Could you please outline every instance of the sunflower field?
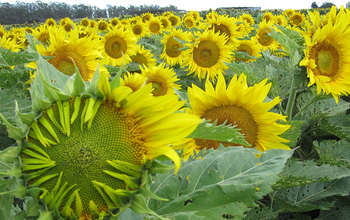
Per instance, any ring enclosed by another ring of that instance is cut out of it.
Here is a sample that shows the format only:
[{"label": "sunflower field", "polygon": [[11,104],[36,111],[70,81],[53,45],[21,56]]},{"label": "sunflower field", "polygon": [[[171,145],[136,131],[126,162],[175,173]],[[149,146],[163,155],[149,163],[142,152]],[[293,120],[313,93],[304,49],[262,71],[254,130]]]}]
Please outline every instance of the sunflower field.
[{"label": "sunflower field", "polygon": [[179,220],[214,219],[306,219],[333,220],[350,219],[350,98],[350,9],[333,7],[329,9],[255,11],[241,10],[191,11],[182,13],[168,12],[161,14],[146,13],[125,18],[62,20],[47,19],[46,23],[23,27],[0,26],[0,220],[108,219],[112,220],[173,219]]}]

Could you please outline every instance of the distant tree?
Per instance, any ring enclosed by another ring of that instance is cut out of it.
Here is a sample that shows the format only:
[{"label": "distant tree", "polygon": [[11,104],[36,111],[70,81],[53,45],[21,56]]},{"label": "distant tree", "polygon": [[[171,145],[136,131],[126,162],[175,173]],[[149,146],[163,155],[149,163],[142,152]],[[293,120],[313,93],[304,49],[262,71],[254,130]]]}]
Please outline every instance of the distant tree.
[{"label": "distant tree", "polygon": [[318,8],[318,6],[316,2],[314,2],[311,4],[311,8],[315,8],[314,9]]},{"label": "distant tree", "polygon": [[329,2],[325,2],[319,7],[322,8],[332,8],[330,7],[335,6],[333,3]]},{"label": "distant tree", "polygon": [[350,8],[350,2],[347,2],[346,4],[346,8]]}]

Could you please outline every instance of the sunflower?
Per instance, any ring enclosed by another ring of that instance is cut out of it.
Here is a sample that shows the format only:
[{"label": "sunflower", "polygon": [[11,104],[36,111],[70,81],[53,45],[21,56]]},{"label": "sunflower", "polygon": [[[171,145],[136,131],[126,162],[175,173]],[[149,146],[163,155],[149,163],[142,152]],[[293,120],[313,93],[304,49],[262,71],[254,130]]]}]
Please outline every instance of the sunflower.
[{"label": "sunflower", "polygon": [[147,13],[143,13],[141,16],[142,20],[142,22],[147,23],[145,22],[150,21],[151,18],[154,17],[152,13],[148,12]]},{"label": "sunflower", "polygon": [[1,27],[0,28],[0,38],[2,38],[7,32],[5,28]]},{"label": "sunflower", "polygon": [[171,29],[172,27],[171,21],[166,17],[165,16],[161,16],[160,19],[160,21],[162,25],[164,30]]},{"label": "sunflower", "polygon": [[208,23],[210,23],[211,20],[216,20],[219,16],[219,14],[215,11],[212,10],[210,11],[206,14],[206,19],[204,20]]},{"label": "sunflower", "polygon": [[[217,119],[217,126],[225,123],[233,125],[240,129],[240,132],[245,135],[245,139],[250,146],[243,147],[255,148],[260,151],[263,152],[269,149],[291,149],[283,143],[289,141],[278,136],[290,128],[290,125],[283,125],[276,122],[280,120],[286,121],[286,117],[269,111],[282,100],[278,96],[269,102],[264,102],[271,86],[271,82],[267,84],[267,79],[249,88],[246,81],[246,76],[242,73],[237,80],[237,75],[233,76],[227,88],[223,74],[219,72],[217,84],[215,89],[210,81],[206,80],[205,91],[194,85],[188,88],[188,96],[191,107],[190,112],[202,118],[204,118],[213,122]],[[216,141],[200,139],[194,139],[194,141],[186,139],[181,142],[187,142],[187,146],[193,146],[186,149],[185,155],[192,154],[194,149],[197,150],[214,148],[218,148],[220,143]],[[221,143],[225,146],[232,146],[232,143]]]},{"label": "sunflower", "polygon": [[[257,58],[259,58],[262,56],[261,53],[262,49],[260,45],[255,37],[253,37],[249,40],[239,40],[239,45],[237,49],[238,52],[246,52],[249,56],[253,56]],[[252,62],[256,60],[257,59],[240,59],[238,58],[235,60],[247,62]]]},{"label": "sunflower", "polygon": [[52,18],[48,18],[45,22],[47,26],[56,26],[56,21]]},{"label": "sunflower", "polygon": [[85,18],[80,21],[80,25],[86,28],[90,27],[90,22],[88,18],[87,17]]},{"label": "sunflower", "polygon": [[120,20],[119,19],[115,17],[115,18],[109,20],[109,23],[111,27],[116,27],[120,22]]},{"label": "sunflower", "polygon": [[171,23],[171,24],[173,27],[178,26],[182,25],[181,24],[181,18],[179,16],[172,14],[168,17],[168,18]]},{"label": "sunflower", "polygon": [[175,83],[179,80],[176,75],[176,72],[168,67],[165,67],[165,64],[160,64],[160,65],[152,67],[141,68],[142,75],[147,78],[146,83],[147,84],[151,84],[153,88],[152,92],[154,96],[163,96],[171,94],[171,95],[175,94],[175,89],[179,90],[181,87],[181,85]]},{"label": "sunflower", "polygon": [[100,32],[106,32],[110,29],[109,24],[106,20],[102,19],[98,21],[97,24],[97,30]]},{"label": "sunflower", "polygon": [[288,21],[284,15],[276,15],[275,17],[276,25],[278,25],[286,27],[288,25]]},{"label": "sunflower", "polygon": [[10,50],[13,52],[18,52],[20,50],[20,46],[11,38],[9,38],[7,33],[4,34],[4,35],[0,37],[0,48],[2,48]]},{"label": "sunflower", "polygon": [[168,34],[164,34],[161,42],[162,42],[164,46],[162,54],[160,56],[161,59],[165,60],[165,62],[171,66],[173,66],[176,64],[181,64],[183,61],[183,56],[184,52],[182,50],[178,50],[184,47],[183,46],[178,40],[188,42],[190,41],[190,37],[189,33],[185,32],[184,32],[180,29],[172,29],[172,31]]},{"label": "sunflower", "polygon": [[97,22],[94,20],[90,20],[90,28],[95,28],[97,26]]},{"label": "sunflower", "polygon": [[125,31],[121,28],[114,28],[108,32],[102,39],[102,43],[104,46],[103,52],[103,56],[105,61],[107,65],[122,66],[123,62],[126,64],[132,62],[130,56],[135,55],[137,50],[137,46],[136,45],[137,39],[130,31],[126,30]]},{"label": "sunflower", "polygon": [[244,20],[251,26],[255,24],[255,21],[251,14],[247,13],[245,13],[241,15],[240,18],[240,19]]},{"label": "sunflower", "polygon": [[[31,84],[32,112],[25,114],[17,114],[16,119],[19,127],[14,127],[0,113],[0,117],[8,126],[10,137],[16,139],[18,146],[14,147],[9,150],[15,150],[17,157],[12,159],[14,163],[19,164],[16,171],[20,173],[17,177],[17,182],[20,186],[22,198],[32,197],[35,202],[32,207],[32,217],[36,219],[76,219],[87,220],[107,218],[111,215],[120,214],[129,207],[136,213],[156,214],[149,209],[144,201],[145,197],[159,198],[150,191],[148,186],[152,174],[160,172],[156,169],[173,169],[153,160],[162,155],[174,161],[176,173],[180,166],[180,159],[177,153],[168,145],[189,135],[196,127],[201,120],[195,115],[175,112],[185,103],[175,95],[169,95],[165,97],[155,97],[151,96],[152,85],[146,85],[135,92],[127,87],[108,82],[107,76],[96,74],[93,84],[82,82],[79,76],[73,78],[73,82],[66,76],[58,72],[39,71],[41,75]],[[40,71],[46,69],[39,66]]]},{"label": "sunflower", "polygon": [[228,44],[232,45],[236,47],[238,46],[237,37],[240,37],[244,35],[237,31],[239,27],[236,25],[237,19],[233,17],[223,16],[217,16],[219,17],[215,20],[210,20],[209,23],[210,24],[209,29],[211,29],[218,33],[227,37],[227,41],[226,44]]},{"label": "sunflower", "polygon": [[151,17],[149,21],[145,23],[148,28],[148,32],[156,35],[160,34],[163,30],[164,29],[160,20],[158,17]]},{"label": "sunflower", "polygon": [[289,19],[290,23],[294,26],[298,26],[298,27],[302,25],[304,23],[305,19],[305,15],[300,13],[301,12],[295,12]]},{"label": "sunflower", "polygon": [[60,23],[61,29],[62,27],[65,32],[69,32],[73,29],[74,23],[69,17],[65,17],[64,19],[61,19]]},{"label": "sunflower", "polygon": [[[73,29],[69,35],[59,34],[55,35],[50,32],[49,42],[50,42],[49,46],[46,48],[41,44],[35,45],[39,53],[44,56],[52,57],[49,61],[54,67],[63,73],[69,76],[75,74],[75,64],[78,69],[84,81],[89,81],[92,77],[95,72],[99,62],[98,58],[101,58],[100,49],[101,49],[101,45],[98,39],[92,39],[92,36],[87,37],[83,38],[79,38],[78,29]],[[101,72],[106,73],[107,71],[103,66],[100,69]],[[34,68],[35,68],[37,64],[33,63],[28,66]]]},{"label": "sunflower", "polygon": [[263,50],[273,50],[271,51],[277,50],[278,46],[279,45],[277,41],[272,38],[272,37],[268,35],[273,31],[270,29],[274,27],[273,23],[269,22],[267,24],[265,20],[264,20],[259,24],[259,28],[257,31],[256,35],[255,35],[260,45],[262,46]]},{"label": "sunflower", "polygon": [[190,29],[194,27],[196,27],[197,24],[196,23],[195,19],[191,16],[183,16],[182,21],[182,22],[186,28]]},{"label": "sunflower", "polygon": [[305,57],[299,64],[307,67],[308,76],[310,80],[308,86],[310,86],[316,83],[318,95],[322,91],[326,94],[332,94],[338,104],[340,94],[341,95],[350,93],[350,75],[348,74],[350,69],[350,49],[349,45],[350,39],[349,19],[345,16],[341,16],[340,12],[334,25],[330,19],[327,24],[321,28],[318,28],[312,36],[304,34],[306,44],[306,48],[304,51]]},{"label": "sunflower", "polygon": [[132,89],[133,93],[134,92],[138,90],[145,85],[145,83],[147,79],[144,75],[137,73],[130,73],[128,72],[122,75],[124,75],[124,78],[121,78],[121,84],[122,86],[126,86]]},{"label": "sunflower", "polygon": [[149,35],[149,32],[147,27],[146,24],[141,21],[138,21],[137,23],[131,26],[131,29],[134,34],[135,35],[137,39],[139,39],[147,35]]},{"label": "sunflower", "polygon": [[32,34],[34,37],[45,45],[49,45],[50,33],[51,33],[56,36],[60,34],[64,34],[62,31],[62,29],[58,29],[54,26],[49,26],[45,24],[44,25],[40,25],[40,26],[33,30]]},{"label": "sunflower", "polygon": [[135,55],[130,56],[130,57],[133,63],[134,62],[138,63],[142,66],[151,67],[156,66],[156,62],[157,60],[153,57],[154,55],[151,51],[151,50],[144,49],[144,47],[139,45],[136,46],[138,46],[138,50],[137,50]]},{"label": "sunflower", "polygon": [[190,11],[186,13],[185,16],[192,17],[194,18],[195,22],[199,22],[201,18],[201,17],[198,11]]},{"label": "sunflower", "polygon": [[263,16],[262,19],[262,21],[265,20],[267,24],[269,22],[273,23],[275,22],[275,18],[271,12],[267,11],[266,11]]},{"label": "sunflower", "polygon": [[288,9],[284,10],[283,14],[288,18],[290,18],[295,12],[295,10],[291,9]]},{"label": "sunflower", "polygon": [[207,73],[210,79],[214,79],[218,73],[225,69],[228,69],[224,62],[229,63],[231,59],[232,47],[228,45],[226,45],[227,39],[224,35],[220,35],[220,33],[215,33],[211,30],[207,30],[202,33],[200,33],[194,44],[190,43],[185,44],[190,48],[185,51],[184,60],[181,66],[184,67],[188,66],[187,70],[188,70],[190,74],[194,72],[194,77],[197,76],[201,79],[205,78]]}]

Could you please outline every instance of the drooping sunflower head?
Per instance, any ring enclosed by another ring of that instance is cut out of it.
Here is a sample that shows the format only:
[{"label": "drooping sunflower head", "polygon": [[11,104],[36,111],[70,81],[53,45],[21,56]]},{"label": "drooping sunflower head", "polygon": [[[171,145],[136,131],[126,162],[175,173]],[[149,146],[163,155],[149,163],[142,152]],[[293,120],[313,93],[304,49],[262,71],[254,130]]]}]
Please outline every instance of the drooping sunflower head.
[{"label": "drooping sunflower head", "polygon": [[274,24],[270,22],[266,22],[264,19],[259,25],[259,29],[257,31],[256,35],[255,35],[260,45],[262,46],[263,50],[277,50],[278,46],[278,42],[268,35],[272,32],[271,28],[273,28]]},{"label": "drooping sunflower head", "polygon": [[175,83],[179,80],[177,77],[175,72],[171,69],[163,64],[160,64],[160,65],[152,67],[147,68],[141,68],[142,75],[147,78],[146,83],[147,84],[151,84],[153,88],[152,92],[154,96],[163,96],[171,94],[175,94],[174,88],[175,89],[179,90],[181,87],[181,85]]},{"label": "drooping sunflower head", "polygon": [[102,43],[104,47],[103,52],[103,59],[107,64],[117,66],[122,66],[123,62],[127,64],[131,62],[130,56],[135,55],[137,50],[136,41],[137,43],[137,38],[128,30],[124,30],[121,28],[114,28],[108,32],[102,39]]},{"label": "drooping sunflower head", "polygon": [[145,50],[143,46],[137,45],[138,46],[138,50],[137,50],[135,55],[130,56],[132,62],[136,62],[137,63],[141,65],[139,66],[151,67],[155,66],[157,61],[154,57],[153,52],[152,54],[151,50],[146,49]]},{"label": "drooping sunflower head", "polygon": [[47,26],[56,26],[56,21],[52,18],[48,18],[45,22]]},{"label": "drooping sunflower head", "polygon": [[90,26],[91,28],[95,28],[97,26],[97,22],[94,20],[90,20]]},{"label": "drooping sunflower head", "polygon": [[168,17],[162,16],[160,18],[161,25],[162,24],[164,30],[170,29],[172,28],[172,24],[170,20],[169,21]]},{"label": "drooping sunflower head", "polygon": [[[148,183],[154,166],[162,166],[166,170],[170,168],[155,161],[157,157],[163,155],[175,161],[177,170],[181,164],[177,153],[168,145],[185,137],[193,131],[201,120],[197,117],[189,114],[176,112],[184,103],[175,95],[170,95],[166,97],[155,97],[151,95],[152,85],[146,85],[134,92],[128,87],[118,85],[118,81],[108,82],[108,78],[104,75],[99,76],[98,70],[91,83],[85,83],[78,73],[72,78],[59,72],[39,56],[38,61],[39,74],[31,85],[32,107],[32,112],[24,114],[17,114],[18,127],[11,125],[0,113],[0,117],[8,126],[10,137],[17,140],[18,146],[16,150],[18,157],[12,160],[21,166],[19,171],[24,175],[18,175],[18,183],[26,190],[22,196],[30,196],[39,203],[34,206],[35,210],[33,218],[39,218],[39,212],[45,211],[45,218],[52,219],[80,219],[89,220],[107,217],[111,212],[119,214],[129,207],[137,213],[157,214],[148,209],[143,197],[152,195],[148,187]],[[157,198],[154,194],[151,198]]]},{"label": "drooping sunflower head", "polygon": [[164,46],[162,54],[161,53],[160,58],[164,59],[166,63],[167,63],[172,66],[176,64],[180,64],[183,62],[183,58],[184,52],[180,49],[184,47],[179,41],[189,42],[190,40],[190,36],[188,32],[185,32],[180,29],[172,29],[172,31],[168,34],[164,34],[163,37],[162,42]]},{"label": "drooping sunflower head", "polygon": [[350,77],[348,73],[350,68],[350,50],[345,49],[343,48],[348,48],[348,43],[350,39],[350,30],[347,28],[350,23],[346,16],[339,13],[337,20],[334,24],[330,19],[326,25],[316,30],[312,37],[306,34],[304,36],[306,44],[306,48],[304,51],[305,57],[299,64],[307,67],[308,76],[310,81],[308,87],[316,83],[318,94],[322,91],[326,94],[332,94],[338,104],[340,94],[341,95],[350,93],[350,85],[349,83]]},{"label": "drooping sunflower head", "polygon": [[176,26],[180,26],[181,22],[181,18],[179,16],[175,15],[171,14],[173,15],[168,16],[169,21],[170,21],[172,26],[174,27]]},{"label": "drooping sunflower head", "polygon": [[199,33],[199,35],[195,42],[186,44],[190,49],[186,50],[184,57],[184,61],[181,66],[186,67],[190,74],[194,72],[194,77],[198,76],[200,80],[205,78],[207,74],[210,79],[215,79],[218,73],[223,70],[228,68],[224,62],[230,62],[231,58],[231,54],[234,48],[231,46],[226,44],[227,40],[227,37],[217,32],[216,34],[213,30],[207,30],[202,33]]},{"label": "drooping sunflower head", "polygon": [[[215,90],[210,81],[206,80],[205,91],[194,85],[188,89],[188,95],[193,114],[197,115],[213,122],[217,119],[217,126],[224,123],[234,125],[241,129],[240,132],[245,135],[246,140],[250,146],[245,147],[255,148],[262,152],[271,149],[290,149],[283,142],[289,141],[277,136],[289,129],[290,125],[282,125],[277,123],[278,119],[285,121],[286,117],[276,113],[268,111],[281,101],[278,96],[269,102],[264,102],[272,83],[267,84],[267,78],[251,87],[247,86],[246,77],[243,73],[238,77],[234,74],[227,88],[223,74],[219,73]],[[195,146],[198,150],[203,149],[218,148],[220,143],[216,141],[210,141],[202,139],[195,139]],[[232,143],[221,143],[225,146],[232,146]]]}]

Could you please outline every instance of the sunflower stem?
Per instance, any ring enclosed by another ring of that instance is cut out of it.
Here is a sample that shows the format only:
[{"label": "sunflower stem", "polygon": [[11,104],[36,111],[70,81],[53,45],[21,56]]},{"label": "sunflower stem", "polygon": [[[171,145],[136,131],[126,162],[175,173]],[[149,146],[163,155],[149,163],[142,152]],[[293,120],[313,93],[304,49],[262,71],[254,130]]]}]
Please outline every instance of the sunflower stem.
[{"label": "sunflower stem", "polygon": [[297,92],[298,86],[295,86],[295,78],[293,78],[290,89],[289,96],[286,108],[287,120],[291,120],[292,118],[292,112],[296,96]]}]

